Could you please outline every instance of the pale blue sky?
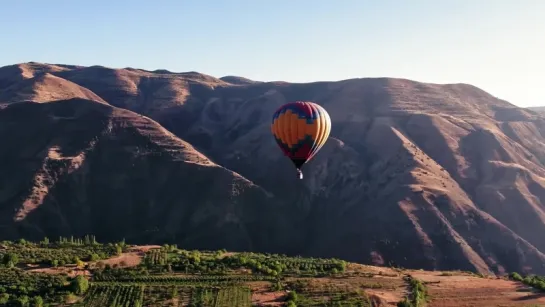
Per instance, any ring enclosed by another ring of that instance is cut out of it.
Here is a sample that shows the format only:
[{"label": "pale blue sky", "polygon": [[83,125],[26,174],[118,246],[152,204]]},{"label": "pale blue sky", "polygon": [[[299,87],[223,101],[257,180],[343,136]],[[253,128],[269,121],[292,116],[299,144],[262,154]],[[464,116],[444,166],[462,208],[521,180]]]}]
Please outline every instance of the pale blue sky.
[{"label": "pale blue sky", "polygon": [[237,75],[261,81],[280,80],[298,82],[345,79],[359,77],[399,77],[434,83],[469,83],[520,106],[545,105],[545,0],[250,0],[108,0],[13,0],[0,3],[0,66],[29,61],[84,65],[100,65],[118,68],[131,67],[151,70],[166,69],[177,72],[196,71],[216,76]]}]

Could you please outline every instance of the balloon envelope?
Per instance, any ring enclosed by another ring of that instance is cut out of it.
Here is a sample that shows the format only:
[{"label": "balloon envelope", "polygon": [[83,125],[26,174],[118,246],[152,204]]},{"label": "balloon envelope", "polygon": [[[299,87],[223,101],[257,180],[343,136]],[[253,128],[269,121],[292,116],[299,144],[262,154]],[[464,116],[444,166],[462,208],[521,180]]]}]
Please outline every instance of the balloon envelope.
[{"label": "balloon envelope", "polygon": [[301,175],[300,170],[303,164],[309,161],[322,147],[328,139],[331,129],[331,121],[328,113],[324,108],[312,102],[306,102],[298,101],[285,104],[274,113],[271,127],[272,133],[278,145],[286,156],[292,160]]}]

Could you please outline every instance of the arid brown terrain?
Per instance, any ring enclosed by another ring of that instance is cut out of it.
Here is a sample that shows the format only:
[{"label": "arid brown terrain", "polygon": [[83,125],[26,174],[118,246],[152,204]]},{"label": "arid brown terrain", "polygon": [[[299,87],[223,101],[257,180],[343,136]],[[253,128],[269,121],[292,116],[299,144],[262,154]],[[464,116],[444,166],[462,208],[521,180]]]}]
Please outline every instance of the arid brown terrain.
[{"label": "arid brown terrain", "polygon": [[[373,78],[311,83],[259,82],[232,76],[220,79],[194,72],[174,73],[163,71],[26,63],[0,68],[0,239],[28,238],[39,239],[46,236],[95,234],[99,238],[114,240],[124,238],[132,243],[175,243],[184,248],[245,250],[340,258],[363,263],[439,270],[460,269],[484,273],[527,272],[545,274],[545,211],[545,116],[498,99],[474,86],[463,84],[427,84],[403,79]],[[311,100],[323,106],[330,114],[333,126],[330,140],[311,162],[303,168],[305,180],[298,180],[291,161],[282,156],[270,133],[270,116],[281,104],[295,100]]]}]

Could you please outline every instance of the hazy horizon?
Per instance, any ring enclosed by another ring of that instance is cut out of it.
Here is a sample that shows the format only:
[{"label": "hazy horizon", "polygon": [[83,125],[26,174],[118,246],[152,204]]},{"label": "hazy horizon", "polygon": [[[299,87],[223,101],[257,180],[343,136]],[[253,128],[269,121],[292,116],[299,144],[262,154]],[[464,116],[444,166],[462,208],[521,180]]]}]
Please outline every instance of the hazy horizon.
[{"label": "hazy horizon", "polygon": [[149,70],[164,69],[174,72],[195,71],[217,77],[233,75],[261,81],[309,82],[371,77],[392,77],[432,83],[465,83],[474,85],[497,97],[523,107],[545,105],[545,91],[540,90],[542,75],[545,70],[545,41],[545,19],[540,18],[545,8],[545,1],[533,0],[520,1],[496,0],[446,0],[439,3],[429,0],[401,1],[388,0],[380,1],[349,0],[329,1],[276,1],[272,4],[248,0],[216,1],[163,1],[159,5],[144,1],[96,1],[88,3],[54,0],[46,2],[28,0],[4,4],[0,13],[0,29],[13,29],[3,36],[2,45],[10,47],[0,49],[0,66],[32,61],[37,62],[88,66],[99,65],[115,68],[131,67]]}]

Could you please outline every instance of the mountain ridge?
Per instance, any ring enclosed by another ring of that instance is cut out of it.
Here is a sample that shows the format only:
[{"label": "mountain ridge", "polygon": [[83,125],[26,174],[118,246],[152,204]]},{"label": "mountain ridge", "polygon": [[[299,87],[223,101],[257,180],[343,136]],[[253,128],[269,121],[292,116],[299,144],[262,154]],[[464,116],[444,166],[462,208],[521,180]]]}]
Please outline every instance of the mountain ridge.
[{"label": "mountain ridge", "polygon": [[[201,169],[188,178],[175,177],[193,187],[177,197],[174,186],[165,185],[164,191],[180,206],[174,218],[157,217],[158,237],[196,247],[241,249],[334,257],[365,263],[432,269],[464,269],[488,273],[545,271],[545,246],[537,235],[545,229],[544,199],[545,193],[545,118],[534,112],[519,108],[471,85],[422,83],[406,79],[384,78],[364,78],[306,83],[264,82],[234,84],[204,74],[78,66],[26,63],[0,69],[0,98],[7,88],[45,73],[88,90],[115,110],[127,109],[132,114],[115,112],[105,117],[128,127],[135,123],[144,128],[134,130],[136,139],[120,128],[110,137],[136,146],[147,133],[183,140],[204,157],[232,173],[229,180],[234,181],[237,173],[242,179],[242,189],[252,191],[247,198],[230,198],[229,187],[217,187],[218,201],[224,204],[223,213],[190,215],[185,208],[193,208],[190,192],[208,189],[191,183],[200,176],[206,181]],[[276,147],[269,130],[270,114],[282,104],[294,100],[308,100],[316,102],[328,110],[332,120],[332,134],[324,148],[304,167],[305,181],[296,180],[294,168]],[[99,166],[100,178],[114,182],[130,196],[143,187],[129,184],[129,180]],[[122,173],[137,174],[144,185],[153,185],[154,180],[142,154],[138,168],[119,163]],[[24,125],[20,122],[0,122],[0,137]],[[59,138],[75,142],[78,136],[68,133],[70,126],[54,128]],[[111,151],[122,160],[126,155],[115,142],[105,141],[105,152]],[[129,209],[127,201],[104,196],[103,202]],[[164,198],[155,194],[138,205],[147,208]],[[82,181],[69,183],[94,194],[96,188]],[[220,231],[212,226],[226,220],[240,221]],[[179,151],[167,144],[155,142],[161,152]],[[139,225],[123,228],[127,235],[137,236]],[[0,110],[0,117],[13,111],[17,101]],[[199,233],[210,238],[207,243],[189,238]],[[179,162],[165,158],[160,169]],[[188,228],[173,226],[180,222],[196,225]],[[81,206],[106,208],[87,201]],[[111,165],[98,157],[94,165]],[[55,88],[42,88],[42,92],[56,92]],[[193,200],[205,205],[207,197]],[[257,210],[251,202],[263,203]],[[35,225],[46,223],[39,217]],[[142,220],[141,212],[134,217]]]}]

